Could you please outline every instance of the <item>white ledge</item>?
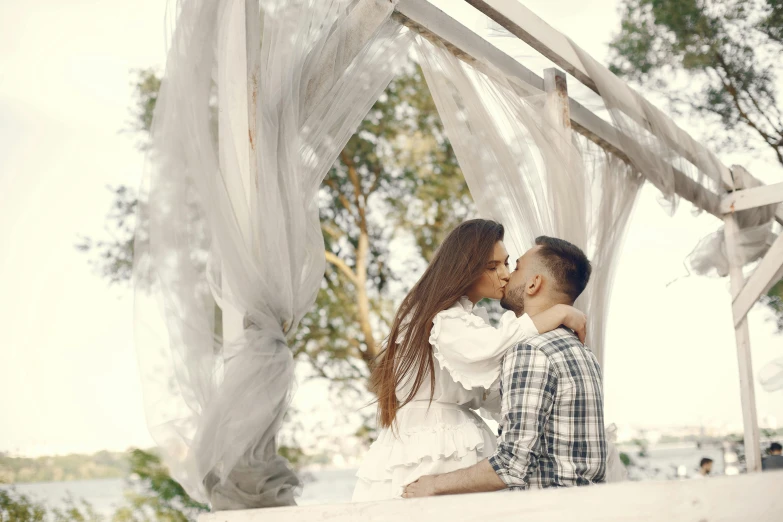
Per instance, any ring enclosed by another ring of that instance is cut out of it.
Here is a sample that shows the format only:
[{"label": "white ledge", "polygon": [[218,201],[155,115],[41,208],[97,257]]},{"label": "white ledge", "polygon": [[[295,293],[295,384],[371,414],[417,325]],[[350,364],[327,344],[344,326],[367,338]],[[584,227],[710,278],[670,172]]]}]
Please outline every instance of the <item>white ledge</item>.
[{"label": "white ledge", "polygon": [[602,522],[641,522],[645,521],[698,522],[732,521],[779,522],[783,519],[783,472],[767,472],[731,477],[716,477],[700,480],[653,482],[634,482],[578,488],[520,492],[508,492],[447,496],[423,499],[262,509],[211,513],[199,516],[199,522],[307,522],[320,520],[373,522],[378,521],[433,522],[489,521]]}]

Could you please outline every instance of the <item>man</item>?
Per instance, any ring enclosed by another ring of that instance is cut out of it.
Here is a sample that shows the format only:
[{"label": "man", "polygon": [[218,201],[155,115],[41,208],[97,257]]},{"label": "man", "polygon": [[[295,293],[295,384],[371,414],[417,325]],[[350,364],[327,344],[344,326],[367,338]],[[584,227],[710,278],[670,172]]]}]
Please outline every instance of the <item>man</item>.
[{"label": "man", "polygon": [[698,472],[693,478],[699,479],[708,477],[710,475],[712,468],[713,460],[705,457],[701,459]]},{"label": "man", "polygon": [[768,450],[769,455],[762,460],[762,470],[766,471],[769,470],[779,470],[783,469],[783,446],[777,442],[773,442],[770,446]]},{"label": "man", "polygon": [[[404,497],[412,497],[500,490],[578,486],[604,482],[606,466],[606,448],[603,413],[602,379],[599,365],[593,353],[580,342],[572,330],[560,328],[517,344],[503,357],[501,377],[501,421],[499,425],[498,448],[493,456],[471,467],[442,475],[425,476],[405,488]],[[501,305],[519,315],[526,313],[532,315],[560,303],[572,305],[587,285],[591,271],[590,262],[579,248],[564,240],[543,236],[536,239],[536,245],[517,260],[516,269],[511,275]]]}]

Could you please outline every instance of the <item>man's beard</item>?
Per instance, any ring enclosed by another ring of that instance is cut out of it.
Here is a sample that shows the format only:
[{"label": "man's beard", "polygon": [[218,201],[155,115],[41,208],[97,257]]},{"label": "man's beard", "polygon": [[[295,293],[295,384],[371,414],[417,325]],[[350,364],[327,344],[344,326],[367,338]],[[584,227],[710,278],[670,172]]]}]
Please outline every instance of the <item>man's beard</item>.
[{"label": "man's beard", "polygon": [[525,298],[524,291],[525,285],[521,285],[511,291],[507,291],[503,298],[501,299],[500,304],[504,309],[514,312],[517,316],[521,316],[524,312]]}]

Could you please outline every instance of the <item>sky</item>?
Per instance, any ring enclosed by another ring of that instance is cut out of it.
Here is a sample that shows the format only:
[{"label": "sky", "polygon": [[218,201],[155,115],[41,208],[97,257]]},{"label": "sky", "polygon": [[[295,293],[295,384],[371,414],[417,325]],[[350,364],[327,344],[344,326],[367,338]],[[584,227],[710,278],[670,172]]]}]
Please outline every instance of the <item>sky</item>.
[{"label": "sky", "polygon": [[[146,428],[132,334],[132,297],[127,287],[111,287],[88,266],[88,257],[74,248],[80,236],[105,237],[104,218],[112,199],[106,185],[138,184],[144,163],[133,135],[123,131],[131,120],[132,70],[153,66],[163,70],[165,59],[165,0],[39,1],[0,3],[0,296],[0,322],[6,337],[0,350],[0,451],[29,455],[123,449],[153,444]],[[721,224],[708,214],[694,217],[687,203],[671,218],[659,205],[655,191],[647,187],[634,213],[617,272],[607,327],[605,377],[607,421],[630,425],[663,426],[704,424],[741,429],[738,375],[727,280],[687,276],[683,261],[699,240]],[[523,3],[602,61],[606,56],[606,44],[620,23],[615,0],[554,2],[541,0]],[[754,369],[783,352],[783,337],[775,334],[770,313],[758,305],[749,315]],[[783,171],[765,153],[721,155],[726,164],[741,163],[765,182],[781,181]],[[757,405],[762,424],[783,422],[783,392],[767,393],[757,387]],[[324,411],[323,394],[319,384],[303,384],[295,400],[303,410]],[[472,11],[450,1],[448,11],[469,24],[476,19]],[[542,62],[531,58],[525,65],[540,72]],[[324,421],[319,429],[341,429]]]}]

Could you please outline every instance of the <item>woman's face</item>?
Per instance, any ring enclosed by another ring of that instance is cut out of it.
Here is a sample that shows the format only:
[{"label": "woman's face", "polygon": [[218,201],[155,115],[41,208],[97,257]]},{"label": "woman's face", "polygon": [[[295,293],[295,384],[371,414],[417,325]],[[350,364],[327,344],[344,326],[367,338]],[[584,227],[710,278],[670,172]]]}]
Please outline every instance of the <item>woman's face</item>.
[{"label": "woman's face", "polygon": [[484,273],[471,287],[468,292],[468,296],[474,303],[484,298],[495,299],[501,299],[504,295],[504,289],[509,280],[510,274],[509,269],[508,254],[502,241],[498,241],[495,245],[492,255],[487,261]]}]

